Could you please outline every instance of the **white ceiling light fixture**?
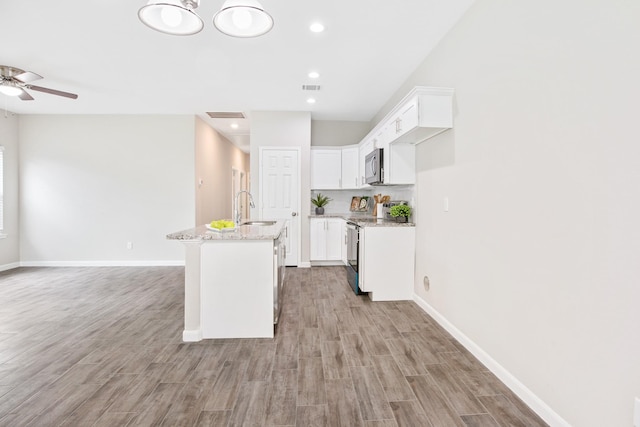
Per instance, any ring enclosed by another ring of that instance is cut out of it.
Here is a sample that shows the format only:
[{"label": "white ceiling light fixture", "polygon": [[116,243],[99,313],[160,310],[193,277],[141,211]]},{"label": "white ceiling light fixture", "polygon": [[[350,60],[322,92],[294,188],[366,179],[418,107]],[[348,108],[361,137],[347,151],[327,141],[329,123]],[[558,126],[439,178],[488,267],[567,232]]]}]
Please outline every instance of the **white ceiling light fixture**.
[{"label": "white ceiling light fixture", "polygon": [[320,74],[318,72],[312,71],[313,72],[309,72],[308,75],[309,78],[315,79],[319,78]]},{"label": "white ceiling light fixture", "polygon": [[8,96],[18,96],[24,91],[14,83],[9,81],[5,82],[4,80],[0,85],[0,93],[1,93]]},{"label": "white ceiling light fixture", "polygon": [[201,31],[204,26],[204,21],[192,10],[199,6],[200,0],[149,0],[147,4],[141,8],[138,12],[139,19],[147,26],[157,31],[172,35],[192,35]]},{"label": "white ceiling light fixture", "polygon": [[312,23],[309,28],[311,32],[318,33],[323,32],[325,28],[323,24],[318,22],[314,22],[316,23]]},{"label": "white ceiling light fixture", "polygon": [[234,123],[236,122],[232,123],[231,122],[230,127],[234,129],[238,129],[239,127],[238,123]]},{"label": "white ceiling light fixture", "polygon": [[265,34],[270,31],[273,27],[274,22],[272,17],[265,11],[260,3],[256,0],[226,0],[222,6],[221,10],[214,16],[213,21],[216,28],[223,33],[230,36],[242,38],[247,38],[260,36]]},{"label": "white ceiling light fixture", "polygon": [[316,103],[316,99],[314,98],[308,98],[307,101],[307,103],[311,104],[315,104]]}]

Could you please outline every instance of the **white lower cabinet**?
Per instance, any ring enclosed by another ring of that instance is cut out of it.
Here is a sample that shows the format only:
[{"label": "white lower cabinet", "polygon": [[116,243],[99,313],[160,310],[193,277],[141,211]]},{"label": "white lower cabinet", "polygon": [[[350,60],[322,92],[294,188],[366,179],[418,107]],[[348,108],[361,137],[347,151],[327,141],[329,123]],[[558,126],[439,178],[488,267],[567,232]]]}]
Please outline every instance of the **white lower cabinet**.
[{"label": "white lower cabinet", "polygon": [[411,300],[414,293],[415,247],[415,227],[363,227],[360,232],[360,245],[359,285],[361,290],[368,293],[371,300],[376,301]]},{"label": "white lower cabinet", "polygon": [[342,249],[342,256],[341,258],[342,262],[345,266],[348,265],[348,235],[347,222],[348,221],[344,220],[341,225],[342,239],[342,245],[341,243]]},{"label": "white lower cabinet", "polygon": [[342,256],[344,236],[344,220],[340,218],[310,218],[310,261],[342,261]]}]

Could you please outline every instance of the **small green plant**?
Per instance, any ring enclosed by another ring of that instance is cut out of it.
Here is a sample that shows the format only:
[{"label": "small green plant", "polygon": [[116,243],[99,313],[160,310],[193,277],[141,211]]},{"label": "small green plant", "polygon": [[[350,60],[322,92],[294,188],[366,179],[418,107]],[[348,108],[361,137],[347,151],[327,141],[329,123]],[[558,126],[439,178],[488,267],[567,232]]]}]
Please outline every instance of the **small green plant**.
[{"label": "small green plant", "polygon": [[411,209],[409,206],[405,205],[396,205],[391,207],[389,212],[391,216],[395,218],[400,217],[404,217],[408,218],[411,214]]},{"label": "small green plant", "polygon": [[332,199],[327,196],[324,196],[320,193],[318,193],[315,198],[311,199],[312,204],[316,206],[317,207],[323,207],[329,203]]}]

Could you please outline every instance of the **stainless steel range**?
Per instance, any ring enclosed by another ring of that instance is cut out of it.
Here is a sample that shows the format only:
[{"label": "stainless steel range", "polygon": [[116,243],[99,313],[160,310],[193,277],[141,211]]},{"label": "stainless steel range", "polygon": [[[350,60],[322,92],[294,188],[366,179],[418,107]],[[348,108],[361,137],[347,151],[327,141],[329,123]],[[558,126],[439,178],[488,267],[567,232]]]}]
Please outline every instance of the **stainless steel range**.
[{"label": "stainless steel range", "polygon": [[347,263],[346,267],[348,282],[351,287],[357,295],[362,294],[359,288],[359,278],[358,273],[360,265],[360,253],[359,248],[361,227],[357,224],[348,220],[346,225],[347,229]]}]

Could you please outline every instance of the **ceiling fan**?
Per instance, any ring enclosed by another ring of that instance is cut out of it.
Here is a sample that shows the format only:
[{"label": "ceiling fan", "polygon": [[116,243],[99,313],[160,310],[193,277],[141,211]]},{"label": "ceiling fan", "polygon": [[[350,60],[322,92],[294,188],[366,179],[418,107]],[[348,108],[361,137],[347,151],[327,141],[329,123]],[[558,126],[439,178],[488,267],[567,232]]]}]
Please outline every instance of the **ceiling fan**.
[{"label": "ceiling fan", "polygon": [[43,77],[35,73],[8,66],[0,65],[0,93],[10,96],[16,96],[25,101],[33,100],[34,98],[24,89],[28,89],[36,91],[69,98],[77,99],[78,95],[71,93],[38,86],[29,83],[36,80],[42,79]]}]

